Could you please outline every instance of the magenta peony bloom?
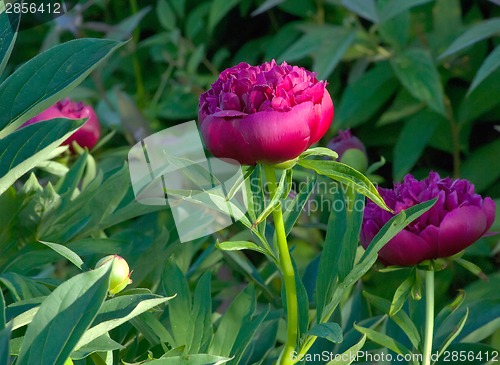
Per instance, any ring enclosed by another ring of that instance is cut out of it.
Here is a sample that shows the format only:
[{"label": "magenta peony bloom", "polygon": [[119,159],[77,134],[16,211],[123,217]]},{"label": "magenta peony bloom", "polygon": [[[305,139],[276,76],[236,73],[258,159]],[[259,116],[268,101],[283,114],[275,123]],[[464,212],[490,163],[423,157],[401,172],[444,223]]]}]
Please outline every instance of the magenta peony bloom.
[{"label": "magenta peony bloom", "polygon": [[[466,180],[461,179],[455,180],[448,178],[441,179],[438,173],[432,171],[428,178],[418,182],[412,175],[406,175],[403,182],[394,184],[394,189],[387,189],[379,188],[380,193],[389,207],[397,213],[414,205],[438,197],[437,201],[433,207],[399,233],[379,251],[379,257],[385,264],[392,265],[411,266],[428,259],[442,258],[451,256],[461,251],[482,237],[492,225],[495,217],[495,204],[490,197],[483,198],[474,192],[474,186]],[[361,242],[365,249],[381,228],[393,215],[381,209],[369,200],[365,209],[361,235]]]},{"label": "magenta peony bloom", "polygon": [[365,171],[368,166],[368,158],[365,146],[360,139],[352,135],[350,128],[344,131],[340,130],[339,129],[338,136],[334,138],[328,143],[327,147],[338,153],[338,161],[342,162],[355,168],[360,171]]},{"label": "magenta peony bloom", "polygon": [[217,157],[234,159],[242,164],[253,165],[259,162],[274,164],[294,159],[323,136],[332,122],[334,110],[332,100],[326,88],[326,82],[317,80],[314,73],[308,71],[301,67],[293,66],[283,63],[279,66],[274,61],[255,66],[243,63],[223,71],[218,79],[209,90],[200,96],[199,109],[199,123],[202,135],[208,150]]},{"label": "magenta peony bloom", "polygon": [[100,136],[100,124],[92,107],[86,105],[82,102],[74,102],[67,98],[59,101],[55,104],[29,120],[22,125],[22,127],[39,122],[57,118],[77,119],[88,118],[87,122],[78,130],[74,133],[66,140],[61,144],[71,146],[72,142],[75,141],[81,146],[90,149],[96,144]]}]

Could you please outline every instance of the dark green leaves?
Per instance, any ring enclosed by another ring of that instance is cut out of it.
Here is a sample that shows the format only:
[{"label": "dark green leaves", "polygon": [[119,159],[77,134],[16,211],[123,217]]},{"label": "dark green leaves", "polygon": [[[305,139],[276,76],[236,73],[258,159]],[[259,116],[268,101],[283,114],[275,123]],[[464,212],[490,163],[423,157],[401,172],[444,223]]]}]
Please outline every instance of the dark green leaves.
[{"label": "dark green leaves", "polygon": [[89,38],[74,40],[54,47],[42,53],[24,64],[0,85],[0,128],[0,139],[20,126],[22,122],[42,111],[61,98],[63,92],[67,92],[80,82],[101,62],[123,43],[114,41]]},{"label": "dark green leaves", "polygon": [[342,328],[336,323],[328,322],[330,323],[324,323],[315,325],[312,329],[308,331],[309,335],[325,338],[330,341],[334,343],[338,343],[342,342],[343,338],[342,333]]},{"label": "dark green leaves", "polygon": [[80,120],[55,119],[44,123],[36,123],[21,129],[1,139],[0,140],[0,195],[21,176],[40,162],[49,158],[54,149],[58,146],[77,128],[84,122]]},{"label": "dark green leaves", "polygon": [[440,55],[440,59],[444,58],[462,50],[469,46],[470,46],[477,42],[499,33],[500,33],[500,18],[494,18],[492,19],[486,20],[478,24],[473,26],[458,38],[454,40],[452,44]]},{"label": "dark green leaves", "polygon": [[391,61],[392,66],[396,75],[408,92],[416,98],[427,103],[431,109],[445,116],[444,96],[439,74],[429,52],[423,49],[409,49],[395,56]]},{"label": "dark green leaves", "polygon": [[28,328],[24,337],[23,343],[17,364],[22,365],[50,364],[63,365],[81,336],[93,321],[106,297],[109,286],[109,276],[110,272],[103,268],[94,271],[83,273],[72,278],[65,282],[57,288],[43,302]]}]

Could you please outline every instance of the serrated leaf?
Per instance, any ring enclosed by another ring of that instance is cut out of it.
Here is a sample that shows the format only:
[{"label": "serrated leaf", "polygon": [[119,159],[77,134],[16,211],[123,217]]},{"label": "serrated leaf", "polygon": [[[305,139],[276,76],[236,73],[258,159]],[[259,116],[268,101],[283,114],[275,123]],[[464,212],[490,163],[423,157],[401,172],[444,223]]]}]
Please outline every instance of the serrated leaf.
[{"label": "serrated leaf", "polygon": [[308,169],[315,170],[319,175],[324,175],[336,181],[340,182],[353,189],[357,192],[367,197],[383,209],[390,211],[391,210],[386,204],[371,181],[358,171],[347,165],[335,161],[317,160],[301,160],[298,164]]},{"label": "serrated leaf", "polygon": [[341,343],[343,340],[343,333],[342,329],[339,324],[331,322],[323,323],[317,324],[308,331],[307,334],[318,337],[324,338],[334,343]]},{"label": "serrated leaf", "polygon": [[474,44],[479,41],[483,40],[500,32],[500,18],[495,18],[486,20],[474,25],[460,36],[454,40],[452,44],[439,56],[439,59],[442,59],[460,51]]},{"label": "serrated leaf", "polygon": [[46,364],[63,365],[78,341],[95,317],[106,297],[109,287],[110,266],[80,274],[66,281],[57,288],[45,299],[30,325],[28,326],[17,362],[18,365],[42,365]]},{"label": "serrated leaf", "polygon": [[391,60],[391,64],[396,75],[408,92],[416,98],[427,103],[431,109],[443,115],[446,115],[444,103],[444,96],[443,87],[435,64],[429,52],[423,49],[413,48],[415,49],[409,49],[398,54]]},{"label": "serrated leaf", "polygon": [[47,159],[55,148],[57,147],[66,139],[78,128],[83,124],[82,120],[76,120],[57,119],[40,123],[36,123],[23,128],[5,137],[0,140],[0,173],[0,195],[14,183],[18,178],[41,162]]},{"label": "serrated leaf", "polygon": [[85,38],[70,41],[52,48],[38,55],[21,66],[0,85],[0,128],[0,139],[19,128],[23,122],[36,115],[53,104],[78,84],[101,62],[123,44],[115,41]]}]

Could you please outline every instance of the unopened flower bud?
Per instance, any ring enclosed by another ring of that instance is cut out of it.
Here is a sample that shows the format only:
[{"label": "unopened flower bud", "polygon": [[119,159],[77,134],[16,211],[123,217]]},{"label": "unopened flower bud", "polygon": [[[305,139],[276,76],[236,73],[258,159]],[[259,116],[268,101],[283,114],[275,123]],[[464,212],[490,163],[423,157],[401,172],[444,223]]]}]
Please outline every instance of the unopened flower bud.
[{"label": "unopened flower bud", "polygon": [[113,262],[113,264],[110,279],[110,286],[109,292],[111,295],[115,295],[124,289],[128,285],[133,282],[130,278],[131,273],[128,265],[125,259],[117,255],[108,255],[97,262],[96,269],[104,266]]},{"label": "unopened flower bud", "polygon": [[349,129],[344,131],[340,130],[337,137],[333,138],[328,144],[327,147],[338,153],[338,161],[348,165],[362,172],[366,171],[368,164],[368,159],[365,146],[357,137],[353,136]]}]

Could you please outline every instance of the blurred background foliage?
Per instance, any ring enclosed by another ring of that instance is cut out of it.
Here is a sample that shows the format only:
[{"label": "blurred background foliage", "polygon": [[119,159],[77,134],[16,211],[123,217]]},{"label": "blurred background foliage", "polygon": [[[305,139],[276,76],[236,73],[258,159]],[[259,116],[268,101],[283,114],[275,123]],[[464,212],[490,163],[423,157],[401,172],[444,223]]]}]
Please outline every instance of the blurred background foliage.
[{"label": "blurred background foliage", "polygon": [[[134,284],[167,294],[179,289],[186,295],[208,268],[212,268],[217,279],[211,283],[215,309],[225,308],[246,281],[253,282],[270,304],[280,294],[275,269],[258,255],[216,251],[211,238],[183,244],[178,241],[169,211],[140,207],[135,203],[123,163],[131,146],[151,133],[197,117],[198,96],[217,78],[220,71],[239,62],[255,64],[274,59],[300,65],[315,71],[320,79],[326,79],[335,104],[335,119],[323,145],[341,129],[350,128],[366,144],[372,164],[384,157],[387,162],[378,172],[388,186],[410,172],[417,177],[426,176],[430,170],[471,180],[479,193],[493,197],[500,208],[500,99],[498,90],[500,83],[500,5],[493,0],[131,0],[84,0],[68,14],[53,21],[20,32],[5,76],[44,49],[74,38],[93,37],[128,41],[68,96],[94,105],[107,135],[104,142],[92,152],[95,162],[86,155],[73,163],[71,183],[59,182],[59,188],[40,187],[33,180],[10,201],[22,218],[11,223],[22,234],[18,257],[12,263],[0,258],[1,272],[12,271],[24,275],[40,274],[41,267],[57,259],[57,254],[41,246],[34,249],[34,241],[43,238],[66,244],[93,264],[102,255],[118,252],[127,259],[133,269]],[[476,282],[477,278],[461,267],[454,266],[437,273],[438,307],[442,307],[457,295],[457,289],[470,285],[472,294],[466,300],[476,305],[475,314],[498,325],[472,327],[462,335],[469,342],[484,341],[499,348],[500,341],[498,304],[485,309],[476,303],[485,300],[498,303],[498,268],[500,264],[500,245],[496,237],[487,237],[467,250],[466,255],[493,278],[489,283]],[[371,271],[346,302],[344,322],[350,330],[353,321],[360,321],[373,314],[362,294],[363,289],[389,300],[403,279],[401,272],[383,273]],[[321,247],[328,215],[301,219],[292,233],[295,257],[307,289],[307,274]],[[65,184],[76,188],[80,179],[86,180],[82,165],[94,166],[96,160],[100,171],[101,183],[108,189],[99,195],[98,183],[88,185],[95,175],[88,177],[82,188],[86,194],[75,200],[64,213],[45,209]],[[18,301],[46,293],[47,282],[26,283],[18,277],[8,277]],[[86,212],[95,225],[81,226],[82,207],[98,203],[113,200],[112,206],[98,213]],[[122,352],[127,361],[143,359],[151,348],[142,340]],[[257,337],[279,332],[277,316],[271,311]],[[162,285],[161,276],[169,274],[185,278],[180,289]],[[59,278],[74,274],[76,269],[60,264],[51,268]],[[148,343],[156,343],[152,353],[161,355],[161,335],[152,331]],[[231,239],[237,231],[231,229],[218,233],[219,240]],[[145,333],[149,331],[146,317],[133,324]],[[125,341],[131,325],[115,333]],[[252,360],[257,358],[268,350],[256,347]],[[44,207],[43,214],[31,214],[37,204]],[[500,231],[499,210],[492,231]],[[37,171],[42,182],[49,179],[47,172]],[[248,239],[249,232],[239,232],[238,239]],[[167,265],[168,274],[163,269],[171,256],[176,263]],[[255,301],[255,293],[249,289],[247,294]],[[251,318],[255,307],[247,309]]]}]

